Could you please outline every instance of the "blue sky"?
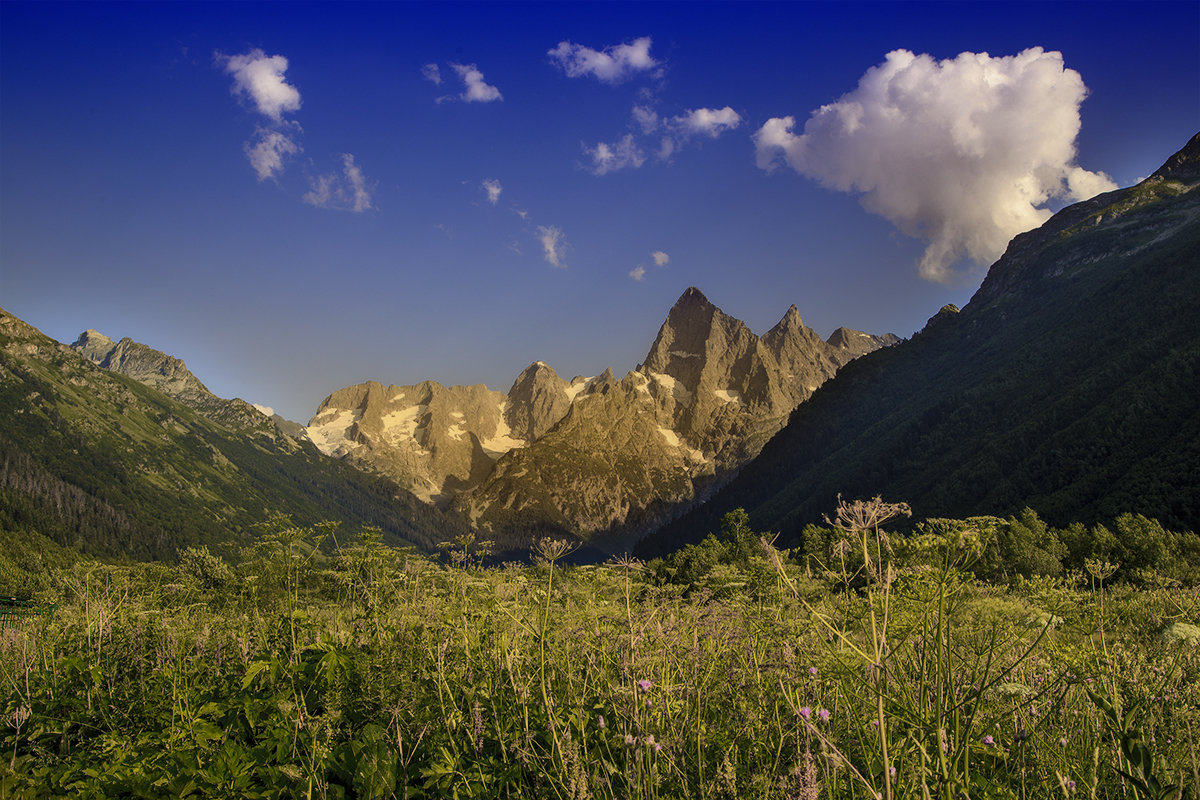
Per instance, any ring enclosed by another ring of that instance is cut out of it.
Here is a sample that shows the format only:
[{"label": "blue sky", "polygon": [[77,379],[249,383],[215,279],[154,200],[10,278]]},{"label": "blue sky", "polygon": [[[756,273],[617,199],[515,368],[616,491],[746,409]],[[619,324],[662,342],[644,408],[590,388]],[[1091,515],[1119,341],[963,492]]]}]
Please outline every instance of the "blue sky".
[{"label": "blue sky", "polygon": [[635,368],[675,299],[691,284],[761,334],[793,304],[823,337],[839,325],[909,336],[945,303],[966,304],[1010,234],[1078,196],[1142,179],[1200,129],[1200,3],[471,3],[207,3],[73,4],[0,2],[0,305],[63,342],[87,328],[138,340],[182,358],[215,393],[265,404],[303,423],[326,394],[357,381],[483,383],[502,392],[531,361],[544,360],[566,378]]}]

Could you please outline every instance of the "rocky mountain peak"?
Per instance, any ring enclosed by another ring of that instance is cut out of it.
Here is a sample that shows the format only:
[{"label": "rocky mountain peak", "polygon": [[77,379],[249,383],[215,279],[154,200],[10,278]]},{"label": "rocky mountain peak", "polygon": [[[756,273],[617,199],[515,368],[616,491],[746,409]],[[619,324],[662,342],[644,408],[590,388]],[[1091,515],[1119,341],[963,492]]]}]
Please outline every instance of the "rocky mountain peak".
[{"label": "rocky mountain peak", "polygon": [[570,399],[566,391],[567,383],[550,367],[539,360],[526,368],[515,380],[508,392],[504,412],[504,419],[514,437],[528,441],[538,438],[566,414],[570,406]]},{"label": "rocky mountain peak", "polygon": [[701,290],[696,287],[692,286],[686,289],[677,300],[672,310],[699,307],[713,307]]},{"label": "rocky mountain peak", "polygon": [[99,364],[115,348],[115,341],[93,329],[88,329],[79,335],[76,341],[70,347],[92,362]]},{"label": "rocky mountain peak", "polygon": [[213,420],[237,430],[255,429],[264,432],[282,429],[272,424],[262,412],[240,399],[224,399],[216,396],[187,368],[184,361],[126,337],[117,342],[93,329],[84,330],[70,347],[89,361],[106,370],[120,373],[181,402]]},{"label": "rocky mountain peak", "polygon": [[1190,183],[1200,180],[1200,133],[1197,133],[1182,149],[1170,157],[1159,170],[1152,174],[1152,178]]}]

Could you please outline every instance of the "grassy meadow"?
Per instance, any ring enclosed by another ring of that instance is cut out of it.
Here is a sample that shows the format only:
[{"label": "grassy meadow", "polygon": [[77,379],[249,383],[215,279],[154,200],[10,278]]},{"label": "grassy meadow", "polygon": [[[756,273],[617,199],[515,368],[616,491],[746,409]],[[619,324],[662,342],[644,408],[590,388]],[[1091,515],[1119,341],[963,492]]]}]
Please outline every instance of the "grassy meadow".
[{"label": "grassy meadow", "polygon": [[907,509],[874,501],[840,506],[818,551],[782,551],[747,530],[744,516],[730,515],[721,536],[664,561],[571,565],[567,544],[544,540],[533,563],[482,567],[483,548],[464,536],[439,559],[383,546],[375,532],[295,527],[279,517],[254,544],[222,559],[201,548],[185,551],[178,563],[117,566],[83,561],[59,568],[36,594],[59,605],[54,614],[8,624],[0,634],[0,798],[639,798],[1200,798],[1200,628],[1200,590],[1147,570],[1123,579],[1121,565],[1090,557],[1082,569],[982,581],[973,572],[994,550],[990,528],[967,521],[926,521],[904,536],[886,534],[889,521]]}]

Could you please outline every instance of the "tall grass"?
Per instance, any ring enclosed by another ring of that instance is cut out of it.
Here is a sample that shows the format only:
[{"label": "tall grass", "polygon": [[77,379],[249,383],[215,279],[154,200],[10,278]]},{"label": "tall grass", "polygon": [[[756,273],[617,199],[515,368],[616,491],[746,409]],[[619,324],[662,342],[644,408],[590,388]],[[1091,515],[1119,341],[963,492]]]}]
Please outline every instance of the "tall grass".
[{"label": "tall grass", "polygon": [[[381,545],[376,534],[294,528],[283,519],[225,568],[196,552],[175,566],[81,564],[55,577],[56,615],[5,630],[0,640],[0,797],[706,798],[1119,798],[1200,795],[1196,736],[1200,731],[1200,647],[1158,638],[1172,623],[1200,622],[1200,593],[1181,587],[1136,592],[1073,578],[1023,580],[1008,588],[980,584],[968,572],[977,543],[969,523],[931,522],[912,538],[887,537],[886,519],[897,507],[846,504],[834,520],[847,543],[842,560],[808,571],[768,544],[744,567],[723,566],[702,586],[676,586],[635,560],[569,567],[562,544],[545,542],[537,563],[485,569],[467,555],[448,565]],[[316,546],[321,536],[343,542],[329,553]]]}]

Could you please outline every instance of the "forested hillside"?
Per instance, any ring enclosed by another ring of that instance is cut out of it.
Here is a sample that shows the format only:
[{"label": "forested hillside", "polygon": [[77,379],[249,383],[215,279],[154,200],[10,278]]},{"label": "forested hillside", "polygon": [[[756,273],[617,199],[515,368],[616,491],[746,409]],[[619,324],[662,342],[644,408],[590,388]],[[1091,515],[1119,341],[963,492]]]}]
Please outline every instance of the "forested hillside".
[{"label": "forested hillside", "polygon": [[258,428],[233,430],[127,377],[101,369],[6,312],[0,313],[0,529],[11,537],[37,533],[58,544],[96,555],[127,558],[171,558],[184,546],[237,540],[277,513],[288,513],[301,525],[327,520],[380,527],[391,543],[411,542],[431,549],[434,542],[457,535],[462,527],[391,484],[321,455],[314,447],[279,434],[267,420]]}]

